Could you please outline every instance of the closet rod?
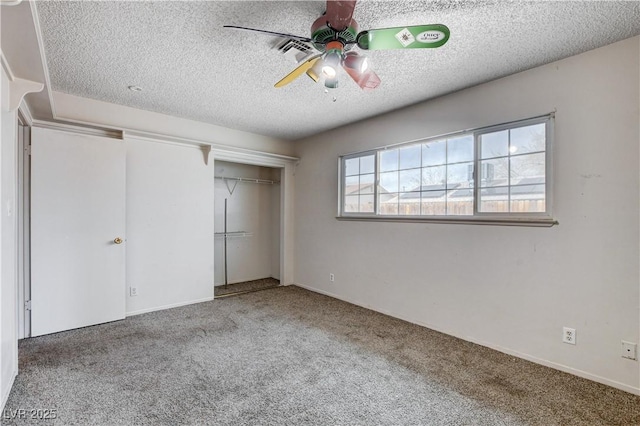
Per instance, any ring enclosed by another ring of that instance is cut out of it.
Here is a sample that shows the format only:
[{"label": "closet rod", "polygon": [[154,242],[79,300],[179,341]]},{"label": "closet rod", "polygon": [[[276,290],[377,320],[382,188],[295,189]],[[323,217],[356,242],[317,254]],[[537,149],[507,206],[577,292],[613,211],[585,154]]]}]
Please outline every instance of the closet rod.
[{"label": "closet rod", "polygon": [[231,177],[215,176],[215,179],[218,179],[228,181],[234,181],[250,183],[265,184],[278,184],[281,182],[270,180],[253,178],[235,177]]}]

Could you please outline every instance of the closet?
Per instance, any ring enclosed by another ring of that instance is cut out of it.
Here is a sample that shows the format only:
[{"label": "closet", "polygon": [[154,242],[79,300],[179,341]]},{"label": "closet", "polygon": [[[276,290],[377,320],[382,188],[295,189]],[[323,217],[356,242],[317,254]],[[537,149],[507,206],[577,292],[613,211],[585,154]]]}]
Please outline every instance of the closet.
[{"label": "closet", "polygon": [[253,290],[279,285],[281,258],[280,242],[281,210],[281,169],[221,161],[215,161],[214,209],[215,252],[214,267],[214,284],[216,288],[216,296],[243,291]]}]

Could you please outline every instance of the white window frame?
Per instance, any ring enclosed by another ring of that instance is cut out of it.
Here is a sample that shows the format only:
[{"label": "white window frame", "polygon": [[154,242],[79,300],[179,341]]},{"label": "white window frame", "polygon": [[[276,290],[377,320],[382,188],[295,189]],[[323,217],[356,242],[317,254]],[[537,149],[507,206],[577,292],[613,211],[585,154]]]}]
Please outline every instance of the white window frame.
[{"label": "white window frame", "polygon": [[[552,216],[553,208],[553,157],[554,113],[545,115],[491,126],[457,132],[413,141],[390,145],[375,149],[347,154],[340,156],[338,160],[338,194],[339,198],[337,220],[353,220],[409,222],[452,223],[502,225],[537,226],[552,226],[558,223]],[[388,149],[395,149],[458,137],[472,134],[474,139],[473,214],[463,216],[447,215],[381,215],[379,212],[380,153]],[[545,124],[545,212],[529,212],[525,213],[503,212],[480,212],[478,209],[480,185],[478,180],[480,159],[480,135],[538,124]],[[374,154],[375,162],[374,213],[344,212],[345,199],[344,188],[346,165],[346,160]]]},{"label": "white window frame", "polygon": [[343,216],[341,214],[344,210],[344,204],[345,198],[343,181],[344,182],[346,171],[346,160],[356,158],[372,155],[374,156],[374,176],[375,174],[374,183],[374,213],[364,212],[365,213],[357,212],[350,212],[345,214],[351,217],[364,217],[366,218],[379,216],[375,213],[378,211],[378,206],[377,187],[379,183],[378,173],[379,167],[379,159],[378,150],[372,150],[350,154],[339,157],[339,168],[338,166],[339,174],[339,216]]}]

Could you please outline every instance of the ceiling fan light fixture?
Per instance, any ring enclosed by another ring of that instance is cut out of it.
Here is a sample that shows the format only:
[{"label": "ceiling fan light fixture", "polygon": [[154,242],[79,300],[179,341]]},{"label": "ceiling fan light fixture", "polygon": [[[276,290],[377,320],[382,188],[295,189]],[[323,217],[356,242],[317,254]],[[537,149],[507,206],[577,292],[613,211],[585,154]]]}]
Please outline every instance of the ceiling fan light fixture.
[{"label": "ceiling fan light fixture", "polygon": [[327,79],[332,79],[336,77],[337,72],[335,68],[333,67],[328,65],[324,65],[322,68],[322,72]]},{"label": "ceiling fan light fixture", "polygon": [[369,67],[369,61],[367,57],[363,57],[363,58],[360,65],[360,70],[363,74]]},{"label": "ceiling fan light fixture", "polygon": [[364,73],[369,67],[369,62],[367,57],[351,50],[344,55],[343,65],[344,67],[358,71],[360,73]]},{"label": "ceiling fan light fixture", "polygon": [[330,89],[334,89],[338,87],[338,81],[337,77],[332,77],[334,78],[326,78],[324,82],[326,88]]},{"label": "ceiling fan light fixture", "polygon": [[315,63],[312,68],[307,71],[307,75],[315,82],[317,83],[324,75],[322,72],[323,63],[323,59],[318,59]]},{"label": "ceiling fan light fixture", "polygon": [[322,70],[323,74],[328,78],[331,79],[335,78],[337,74],[337,70],[341,62],[341,51],[337,49],[332,49],[326,53],[323,59]]}]

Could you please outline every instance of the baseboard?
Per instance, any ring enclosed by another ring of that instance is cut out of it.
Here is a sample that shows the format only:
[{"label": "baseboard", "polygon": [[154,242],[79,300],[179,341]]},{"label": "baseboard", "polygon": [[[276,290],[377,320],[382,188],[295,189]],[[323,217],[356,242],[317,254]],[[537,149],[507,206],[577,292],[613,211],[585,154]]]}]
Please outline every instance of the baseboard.
[{"label": "baseboard", "polygon": [[138,315],[146,313],[168,309],[189,305],[198,303],[207,302],[215,299],[212,297],[205,298],[196,300],[183,302],[155,307],[135,311],[127,312],[125,315],[126,317]]},{"label": "baseboard", "polygon": [[636,395],[640,395],[640,387],[635,387],[599,376],[591,373],[551,361],[536,357],[531,355],[473,338],[474,337],[464,336],[446,329],[426,323],[420,322],[394,312],[376,308],[358,301],[349,299],[327,291],[296,283],[293,285],[340,300],[399,319],[439,332],[495,350],[516,357],[538,364],[564,372],[621,390]]},{"label": "baseboard", "polygon": [[2,412],[3,411],[9,396],[9,395],[18,373],[16,369],[12,375],[7,385],[2,390],[2,397],[0,405],[0,412]]}]

